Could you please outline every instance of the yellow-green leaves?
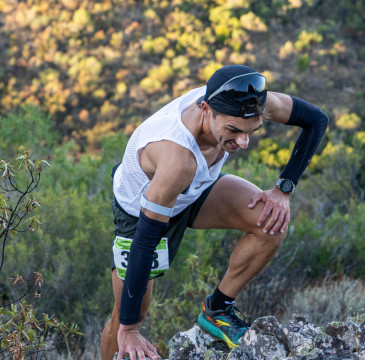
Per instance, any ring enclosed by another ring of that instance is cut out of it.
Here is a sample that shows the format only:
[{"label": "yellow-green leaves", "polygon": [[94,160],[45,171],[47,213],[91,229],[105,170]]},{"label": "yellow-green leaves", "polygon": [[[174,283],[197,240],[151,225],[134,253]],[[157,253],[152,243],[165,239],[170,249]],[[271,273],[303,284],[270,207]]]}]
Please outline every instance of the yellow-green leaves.
[{"label": "yellow-green leaves", "polygon": [[361,118],[355,113],[347,113],[346,111],[346,113],[340,116],[336,121],[336,126],[341,129],[346,130],[354,130],[360,126],[361,124]]}]

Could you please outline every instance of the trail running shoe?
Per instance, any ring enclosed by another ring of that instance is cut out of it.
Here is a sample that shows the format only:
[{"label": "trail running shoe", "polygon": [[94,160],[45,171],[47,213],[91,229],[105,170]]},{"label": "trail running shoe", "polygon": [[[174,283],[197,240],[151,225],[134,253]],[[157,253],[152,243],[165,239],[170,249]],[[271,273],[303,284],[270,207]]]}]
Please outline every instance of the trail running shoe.
[{"label": "trail running shoe", "polygon": [[[231,305],[224,310],[220,310],[214,311],[210,310],[210,300],[211,294],[203,301],[202,306],[203,310],[198,317],[198,325],[204,330],[210,334],[225,341],[229,348],[239,347],[238,341],[248,330],[250,325],[245,322],[245,318],[239,310],[235,306]],[[242,320],[236,313],[237,311],[243,318]]]}]

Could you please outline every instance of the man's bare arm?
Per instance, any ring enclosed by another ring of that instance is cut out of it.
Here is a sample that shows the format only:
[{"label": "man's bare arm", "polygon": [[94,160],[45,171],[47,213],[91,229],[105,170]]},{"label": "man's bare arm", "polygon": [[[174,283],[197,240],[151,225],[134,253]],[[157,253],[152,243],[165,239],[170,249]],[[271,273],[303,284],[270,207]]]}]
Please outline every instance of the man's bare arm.
[{"label": "man's bare arm", "polygon": [[[151,182],[145,194],[148,200],[157,204],[168,207],[173,207],[175,203],[177,196],[185,190],[189,186],[193,179],[196,171],[196,160],[191,151],[175,143],[168,141],[163,141],[150,144],[144,149],[144,153],[140,156],[141,162],[141,166],[143,170],[153,174]],[[146,210],[145,213],[150,218],[161,221],[168,222],[168,217]]]},{"label": "man's bare arm", "polygon": [[289,120],[293,107],[293,102],[292,98],[288,95],[282,93],[272,92],[268,92],[267,95],[266,107],[266,111],[268,115],[268,119],[279,123],[286,124]]}]

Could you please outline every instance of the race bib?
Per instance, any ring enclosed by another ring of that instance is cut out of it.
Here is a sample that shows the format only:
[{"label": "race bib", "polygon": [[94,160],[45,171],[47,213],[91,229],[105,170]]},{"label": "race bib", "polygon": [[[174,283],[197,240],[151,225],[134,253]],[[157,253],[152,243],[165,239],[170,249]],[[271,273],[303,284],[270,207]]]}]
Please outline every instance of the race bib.
[{"label": "race bib", "polygon": [[[114,262],[118,273],[118,277],[124,280],[125,279],[126,271],[128,264],[130,249],[133,240],[117,236],[114,241],[113,246]],[[167,238],[162,238],[156,249],[154,253],[150,278],[151,279],[166,271],[169,267],[168,240]]]}]

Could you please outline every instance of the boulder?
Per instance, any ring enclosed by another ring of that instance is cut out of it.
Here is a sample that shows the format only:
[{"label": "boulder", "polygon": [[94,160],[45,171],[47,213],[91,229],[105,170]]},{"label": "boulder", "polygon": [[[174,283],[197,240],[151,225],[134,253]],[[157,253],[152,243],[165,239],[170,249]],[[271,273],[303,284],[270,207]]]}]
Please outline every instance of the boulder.
[{"label": "boulder", "polygon": [[331,322],[323,328],[316,326],[303,317],[294,314],[288,324],[283,325],[273,316],[262,317],[255,320],[249,329],[239,341],[239,347],[230,350],[224,342],[202,331],[197,324],[187,331],[177,333],[169,342],[169,356],[167,360],[365,360],[365,316],[360,316],[356,318],[350,318],[343,322]]}]

